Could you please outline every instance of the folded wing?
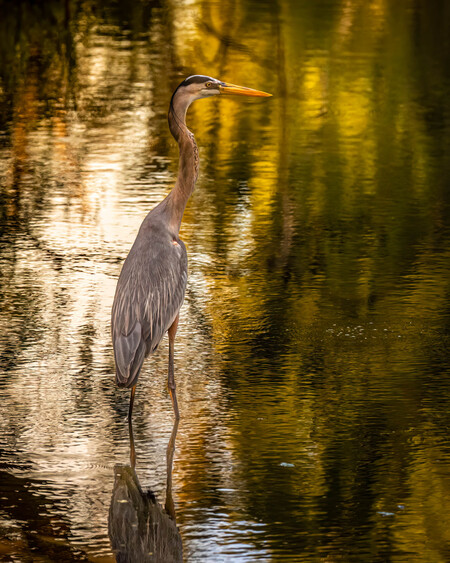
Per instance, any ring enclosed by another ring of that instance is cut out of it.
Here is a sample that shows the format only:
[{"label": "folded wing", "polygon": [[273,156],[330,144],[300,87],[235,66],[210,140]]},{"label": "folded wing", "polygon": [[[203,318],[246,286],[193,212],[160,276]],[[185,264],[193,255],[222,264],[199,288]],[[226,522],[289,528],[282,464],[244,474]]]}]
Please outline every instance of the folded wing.
[{"label": "folded wing", "polygon": [[153,239],[151,244],[145,244],[145,240],[137,240],[126,259],[119,278],[112,310],[112,335],[116,367],[116,379],[118,386],[131,387],[135,385],[145,357],[154,352],[168,329],[175,319],[184,300],[187,278],[187,254],[183,243],[164,239],[162,242]]}]

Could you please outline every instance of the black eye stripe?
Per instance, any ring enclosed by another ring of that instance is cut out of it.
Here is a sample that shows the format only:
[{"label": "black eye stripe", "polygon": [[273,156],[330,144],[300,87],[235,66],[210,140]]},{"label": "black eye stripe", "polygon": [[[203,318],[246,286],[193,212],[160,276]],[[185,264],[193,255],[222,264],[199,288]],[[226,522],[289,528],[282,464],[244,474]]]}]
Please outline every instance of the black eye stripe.
[{"label": "black eye stripe", "polygon": [[202,75],[195,75],[189,77],[182,82],[182,85],[187,86],[193,83],[197,83],[210,82],[214,80],[210,77]]}]

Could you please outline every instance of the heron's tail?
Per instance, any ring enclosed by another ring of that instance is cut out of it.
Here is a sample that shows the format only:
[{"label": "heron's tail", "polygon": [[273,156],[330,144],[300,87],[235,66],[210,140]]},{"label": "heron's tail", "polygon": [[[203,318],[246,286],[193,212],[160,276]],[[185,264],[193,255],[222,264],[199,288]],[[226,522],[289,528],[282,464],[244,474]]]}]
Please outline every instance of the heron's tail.
[{"label": "heron's tail", "polygon": [[135,386],[137,382],[139,376],[140,370],[136,373],[134,377],[130,378],[124,378],[122,374],[116,369],[116,383],[119,388],[131,388]]},{"label": "heron's tail", "polygon": [[114,352],[116,367],[116,382],[119,387],[131,388],[136,384],[145,356],[146,348],[145,343],[141,336],[141,326],[138,321],[133,329],[128,335],[120,334],[114,339]]}]

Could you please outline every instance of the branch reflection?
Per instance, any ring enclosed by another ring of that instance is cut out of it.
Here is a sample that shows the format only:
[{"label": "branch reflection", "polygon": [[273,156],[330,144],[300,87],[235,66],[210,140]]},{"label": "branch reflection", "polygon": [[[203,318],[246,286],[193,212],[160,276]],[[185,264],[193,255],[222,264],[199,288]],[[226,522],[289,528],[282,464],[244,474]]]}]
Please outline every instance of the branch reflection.
[{"label": "branch reflection", "polygon": [[135,470],[136,458],[132,424],[130,420],[129,426],[130,448],[130,465],[116,465],[114,470],[115,478],[109,513],[109,535],[113,551],[119,563],[132,562],[155,562],[174,563],[183,561],[182,542],[176,523],[174,504],[172,494],[172,471],[175,443],[179,421],[175,421],[166,452],[167,466],[167,476],[166,499],[164,509],[158,502],[152,490],[143,491],[141,487]]}]

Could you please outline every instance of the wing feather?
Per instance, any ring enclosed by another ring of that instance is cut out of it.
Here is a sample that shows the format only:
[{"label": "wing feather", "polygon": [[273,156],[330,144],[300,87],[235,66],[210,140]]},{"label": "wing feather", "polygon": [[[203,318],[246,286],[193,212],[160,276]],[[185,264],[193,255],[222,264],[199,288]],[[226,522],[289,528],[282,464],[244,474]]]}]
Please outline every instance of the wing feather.
[{"label": "wing feather", "polygon": [[125,262],[118,281],[112,312],[112,335],[116,367],[116,380],[119,386],[131,387],[135,384],[145,357],[155,351],[164,335],[175,319],[184,300],[187,278],[187,254],[183,243],[178,239],[174,245],[171,238],[153,233],[149,237],[138,237]]}]

